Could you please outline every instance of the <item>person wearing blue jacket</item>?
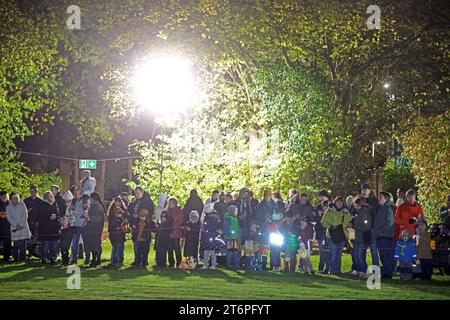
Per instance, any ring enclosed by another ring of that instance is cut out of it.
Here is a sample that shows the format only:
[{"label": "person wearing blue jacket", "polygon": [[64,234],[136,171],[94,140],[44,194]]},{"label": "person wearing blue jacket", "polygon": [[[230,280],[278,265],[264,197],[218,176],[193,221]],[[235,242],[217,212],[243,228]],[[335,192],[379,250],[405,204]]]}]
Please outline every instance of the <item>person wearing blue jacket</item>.
[{"label": "person wearing blue jacket", "polygon": [[412,240],[410,235],[407,230],[403,230],[402,234],[401,239],[397,241],[395,252],[395,258],[399,263],[399,268],[398,268],[400,275],[400,280],[407,280],[411,279],[413,275],[412,272],[412,267],[415,259],[417,258],[416,245],[415,241]]}]

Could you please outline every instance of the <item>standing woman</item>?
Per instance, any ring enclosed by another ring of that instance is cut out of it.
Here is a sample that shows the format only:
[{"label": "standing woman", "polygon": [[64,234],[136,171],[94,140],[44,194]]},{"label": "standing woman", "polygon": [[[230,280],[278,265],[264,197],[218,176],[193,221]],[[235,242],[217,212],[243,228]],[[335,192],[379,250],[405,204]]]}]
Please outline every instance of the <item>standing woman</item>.
[{"label": "standing woman", "polygon": [[90,267],[95,267],[101,263],[101,255],[102,251],[101,244],[101,239],[104,226],[105,206],[99,194],[94,191],[90,196],[91,203],[88,212],[87,222],[83,230],[83,240],[85,248],[85,253],[92,253],[93,258],[90,264]]},{"label": "standing woman", "polygon": [[108,209],[108,222],[115,219],[115,208],[119,207],[123,212],[127,212],[127,208],[126,205],[123,200],[120,196],[116,196],[112,202],[111,203]]},{"label": "standing woman", "polygon": [[72,193],[68,190],[63,194],[62,199],[64,200],[66,209],[64,213],[60,218],[61,233],[60,242],[60,246],[62,259],[61,266],[66,266],[70,263],[69,256],[69,251],[71,244],[73,236],[73,229],[70,224],[69,218],[70,214],[70,209],[71,203],[74,197]]},{"label": "standing woman", "polygon": [[30,238],[31,234],[30,229],[28,223],[28,212],[26,206],[16,193],[12,193],[10,197],[11,200],[6,209],[7,216],[7,220],[9,221],[11,229],[11,239],[13,242],[13,254],[15,263],[20,263],[25,262],[26,257],[25,248],[26,244],[26,240]]},{"label": "standing woman", "polygon": [[331,253],[330,274],[341,274],[341,258],[344,246],[348,238],[348,232],[347,228],[352,218],[347,209],[344,208],[344,201],[341,196],[334,199],[332,206],[325,211],[321,220],[322,226],[327,229],[326,234],[328,242],[331,248]]},{"label": "standing woman", "polygon": [[58,217],[58,210],[55,201],[55,197],[51,191],[46,191],[43,196],[43,200],[40,204],[37,212],[38,234],[38,238],[41,242],[41,263],[46,264],[48,259],[52,265],[55,263],[57,255],[58,241],[60,237],[60,225]]}]

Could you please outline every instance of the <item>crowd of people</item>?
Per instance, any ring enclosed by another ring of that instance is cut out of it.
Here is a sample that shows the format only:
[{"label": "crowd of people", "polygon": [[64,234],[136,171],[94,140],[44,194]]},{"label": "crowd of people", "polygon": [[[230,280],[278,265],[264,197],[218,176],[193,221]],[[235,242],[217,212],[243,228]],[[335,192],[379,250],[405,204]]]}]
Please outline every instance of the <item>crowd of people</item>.
[{"label": "crowd of people", "polygon": [[[94,268],[102,263],[102,241],[106,229],[112,246],[109,267],[121,267],[124,263],[125,242],[131,237],[135,257],[130,269],[147,269],[152,240],[154,238],[155,268],[188,268],[217,269],[219,256],[224,255],[225,268],[236,269],[281,271],[282,264],[285,272],[323,273],[337,275],[342,273],[341,259],[345,247],[351,255],[352,265],[349,274],[365,278],[369,277],[366,253],[370,252],[372,266],[380,266],[382,278],[391,278],[398,272],[401,279],[411,279],[415,274],[417,278],[430,280],[432,276],[432,258],[428,226],[414,190],[398,190],[396,204],[391,193],[381,192],[376,198],[368,183],[361,185],[359,196],[333,197],[325,190],[318,192],[318,206],[312,205],[308,194],[289,189],[288,200],[284,201],[279,193],[264,189],[262,201],[256,200],[249,189],[243,187],[238,194],[214,191],[204,203],[194,189],[182,209],[175,197],[163,198],[160,211],[156,208],[149,194],[142,187],[136,186],[132,200],[126,191],[113,199],[107,209],[99,193],[95,192],[95,180],[86,169],[80,184],[61,194],[58,186],[53,186],[39,198],[37,187],[30,187],[30,196],[22,201],[17,193],[0,192],[0,243],[3,255],[3,263],[10,263],[11,254],[15,263],[25,263],[28,256],[38,256],[43,264],[55,264],[60,254],[62,266],[77,264],[79,259],[84,259],[84,264]],[[450,236],[450,195],[440,213],[443,234]],[[318,266],[313,266],[310,255],[318,248]]]}]

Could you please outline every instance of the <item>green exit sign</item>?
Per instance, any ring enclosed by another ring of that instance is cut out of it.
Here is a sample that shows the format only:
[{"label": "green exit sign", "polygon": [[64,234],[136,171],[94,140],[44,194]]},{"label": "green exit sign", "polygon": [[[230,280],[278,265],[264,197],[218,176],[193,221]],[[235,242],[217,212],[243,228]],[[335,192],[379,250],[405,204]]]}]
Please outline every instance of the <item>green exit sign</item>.
[{"label": "green exit sign", "polygon": [[410,167],[411,165],[411,159],[406,157],[396,156],[395,159],[395,165],[398,167]]},{"label": "green exit sign", "polygon": [[97,167],[97,160],[85,159],[81,160],[79,160],[79,168],[82,169],[96,169]]}]

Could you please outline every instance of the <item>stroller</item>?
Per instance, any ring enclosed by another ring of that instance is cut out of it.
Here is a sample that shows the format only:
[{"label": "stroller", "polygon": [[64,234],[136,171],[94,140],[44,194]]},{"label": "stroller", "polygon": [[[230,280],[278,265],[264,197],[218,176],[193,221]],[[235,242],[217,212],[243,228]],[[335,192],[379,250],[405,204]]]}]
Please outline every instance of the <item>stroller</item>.
[{"label": "stroller", "polygon": [[432,224],[431,227],[431,239],[432,261],[432,267],[438,268],[441,275],[450,275],[450,237],[449,237],[441,232],[441,228],[439,224]]}]

